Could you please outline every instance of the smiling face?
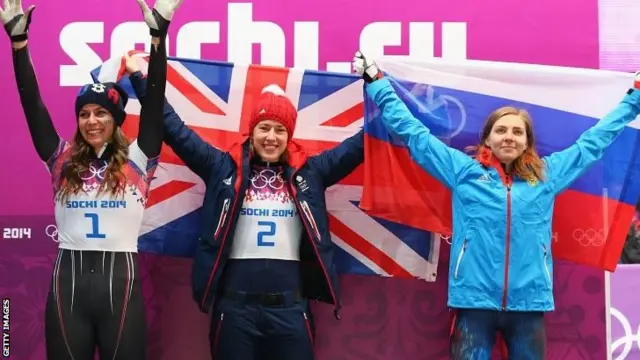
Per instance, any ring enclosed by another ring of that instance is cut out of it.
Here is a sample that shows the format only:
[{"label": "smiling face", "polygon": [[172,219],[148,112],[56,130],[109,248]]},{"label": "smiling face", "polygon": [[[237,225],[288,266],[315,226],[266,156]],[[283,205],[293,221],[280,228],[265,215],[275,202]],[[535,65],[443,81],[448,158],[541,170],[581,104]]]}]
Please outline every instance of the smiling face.
[{"label": "smiling face", "polygon": [[526,149],[528,145],[527,132],[527,127],[525,122],[520,115],[512,114],[507,114],[496,120],[492,127],[488,137],[485,141],[485,145],[491,149],[493,154],[505,165],[509,165],[521,155]]},{"label": "smiling face", "polygon": [[271,120],[262,120],[254,128],[252,134],[252,142],[254,150],[264,162],[277,162],[285,151],[287,147],[288,139],[288,134],[287,130],[283,124],[277,121]]},{"label": "smiling face", "polygon": [[79,113],[78,126],[80,132],[85,141],[98,152],[111,138],[115,128],[114,119],[110,112],[101,106],[94,104],[87,104],[82,107]]},{"label": "smiling face", "polygon": [[[505,106],[495,110],[490,114],[485,123],[481,135],[480,144],[490,149],[492,153],[506,168],[509,172],[514,162],[524,155],[531,161],[530,157],[539,158],[535,149],[535,140],[531,118],[529,114],[525,109],[521,109],[509,106]],[[529,167],[534,165],[529,164],[524,167]]]}]

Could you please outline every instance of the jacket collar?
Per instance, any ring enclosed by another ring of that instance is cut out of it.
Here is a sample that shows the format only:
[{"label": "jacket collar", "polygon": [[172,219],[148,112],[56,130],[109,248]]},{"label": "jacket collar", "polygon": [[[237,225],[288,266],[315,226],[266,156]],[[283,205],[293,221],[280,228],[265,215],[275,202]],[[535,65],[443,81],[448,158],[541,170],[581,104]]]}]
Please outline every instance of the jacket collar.
[{"label": "jacket collar", "polygon": [[112,156],[114,153],[114,148],[113,144],[109,143],[106,143],[101,150],[97,153],[93,150],[89,151],[88,156],[89,160],[91,161],[98,160],[109,161]]},{"label": "jacket collar", "polygon": [[492,152],[490,149],[481,145],[475,158],[482,165],[487,168],[494,168],[498,173],[501,179],[502,183],[506,185],[511,183],[513,179],[511,174],[507,174],[505,170],[504,166],[499,160]]}]

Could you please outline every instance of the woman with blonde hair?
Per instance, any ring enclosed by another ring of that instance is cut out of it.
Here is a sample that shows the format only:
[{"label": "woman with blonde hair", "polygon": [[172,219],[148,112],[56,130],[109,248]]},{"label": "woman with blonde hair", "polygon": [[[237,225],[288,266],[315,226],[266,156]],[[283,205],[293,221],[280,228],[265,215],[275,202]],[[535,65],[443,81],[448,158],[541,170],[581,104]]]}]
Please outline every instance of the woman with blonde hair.
[{"label": "woman with blonde hair", "polygon": [[11,40],[15,75],[21,102],[36,152],[51,173],[59,250],[54,264],[52,281],[46,304],[45,319],[46,354],[48,359],[93,360],[96,347],[102,359],[146,359],[146,320],[137,260],[138,236],[149,188],[158,160],[163,139],[163,112],[167,62],[165,39],[170,20],[180,0],[158,0],[151,11],[142,0],[138,0],[152,37],[148,84],[148,98],[142,103],[138,138],[131,142],[120,129],[126,117],[127,93],[116,83],[96,83],[83,86],[75,99],[76,131],[71,142],[60,137],[42,100],[28,48],[28,30],[35,5],[30,6],[24,13],[20,0],[5,0],[0,12],[0,19]]},{"label": "woman with blonde hair", "polygon": [[525,360],[544,359],[546,346],[544,313],[554,310],[551,246],[551,224],[555,197],[567,188],[601,158],[604,151],[640,112],[640,82],[636,81],[616,108],[586,132],[569,148],[542,158],[536,152],[534,134],[529,114],[522,109],[503,107],[490,114],[484,125],[474,158],[448,146],[435,137],[425,125],[413,116],[374,63],[370,63],[358,51],[353,60],[353,68],[364,78],[366,93],[381,110],[383,123],[389,131],[399,136],[408,147],[412,158],[425,170],[452,191],[453,229],[448,288],[448,306],[456,311],[450,347],[451,359],[489,359],[498,333],[502,335],[511,359]]}]

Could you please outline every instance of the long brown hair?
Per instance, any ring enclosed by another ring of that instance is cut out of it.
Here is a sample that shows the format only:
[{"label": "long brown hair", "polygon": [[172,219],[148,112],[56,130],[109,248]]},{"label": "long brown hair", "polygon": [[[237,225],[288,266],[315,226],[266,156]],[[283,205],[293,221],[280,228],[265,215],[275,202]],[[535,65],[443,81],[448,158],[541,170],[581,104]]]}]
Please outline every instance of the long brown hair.
[{"label": "long brown hair", "polygon": [[477,156],[486,147],[485,144],[492,130],[495,123],[501,118],[507,115],[514,115],[518,116],[524,121],[527,141],[527,147],[524,151],[513,163],[512,174],[522,179],[529,181],[537,180],[544,181],[544,163],[537,152],[535,145],[535,137],[532,125],[532,120],[530,114],[524,109],[509,106],[505,106],[497,109],[490,114],[484,124],[479,143],[477,146],[472,146],[465,149],[469,152],[475,152]]},{"label": "long brown hair", "polygon": [[[70,161],[63,167],[59,181],[59,197],[64,202],[70,195],[79,193],[83,186],[83,181],[80,175],[88,171],[94,149],[87,143],[78,130],[74,136],[74,141],[70,150]],[[120,128],[121,127],[115,127],[111,140],[111,144],[113,153],[108,163],[104,178],[100,185],[98,192],[99,194],[109,190],[113,196],[123,193],[126,185],[126,179],[122,169],[127,161],[128,155],[128,147],[130,143]]]}]

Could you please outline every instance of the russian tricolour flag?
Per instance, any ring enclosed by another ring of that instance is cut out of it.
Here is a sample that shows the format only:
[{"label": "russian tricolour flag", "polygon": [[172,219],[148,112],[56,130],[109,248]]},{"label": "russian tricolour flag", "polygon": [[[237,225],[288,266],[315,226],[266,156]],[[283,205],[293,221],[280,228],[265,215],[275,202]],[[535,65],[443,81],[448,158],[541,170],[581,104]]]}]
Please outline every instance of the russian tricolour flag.
[{"label": "russian tricolour flag", "polygon": [[[567,148],[584,132],[618,104],[633,83],[634,74],[606,71],[531,65],[473,61],[453,62],[440,59],[417,61],[382,58],[376,62],[390,79],[396,91],[415,116],[428,126],[434,134],[450,146],[462,150],[469,145],[477,145],[481,128],[487,116],[498,107],[512,105],[526,109],[532,114],[538,150],[541,156]],[[605,152],[603,158],[556,199],[553,222],[553,254],[556,259],[564,259],[613,271],[616,267],[638,198],[640,187],[640,158],[638,154],[639,123],[636,118]],[[366,155],[363,197],[360,206],[372,215],[392,221],[400,221],[410,226],[442,234],[451,234],[451,204],[449,191],[411,160],[407,148],[396,138],[388,133],[381,122],[379,110],[368,98],[365,103]]]}]

